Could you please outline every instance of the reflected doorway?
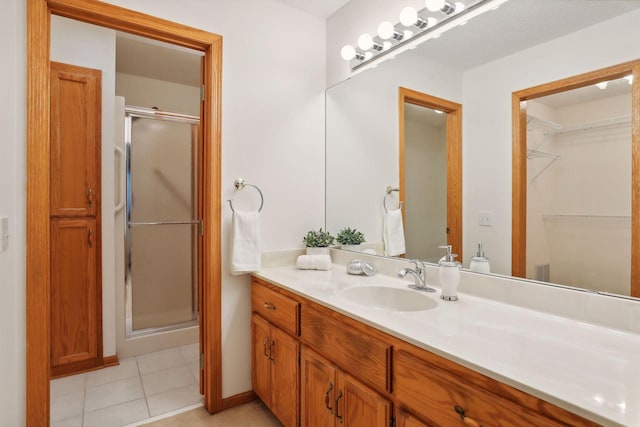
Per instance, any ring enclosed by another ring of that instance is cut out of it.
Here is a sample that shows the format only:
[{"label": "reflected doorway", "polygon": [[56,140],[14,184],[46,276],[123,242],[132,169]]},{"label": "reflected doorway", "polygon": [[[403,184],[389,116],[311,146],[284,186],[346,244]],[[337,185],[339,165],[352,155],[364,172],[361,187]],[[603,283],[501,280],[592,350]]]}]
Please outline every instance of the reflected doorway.
[{"label": "reflected doorway", "polygon": [[405,88],[399,87],[399,142],[400,200],[405,202],[403,206],[403,221],[405,225],[406,257],[420,259],[431,262],[438,262],[443,252],[437,247],[446,244],[453,246],[453,253],[458,254],[458,260],[462,259],[462,205],[461,128],[462,105]]}]

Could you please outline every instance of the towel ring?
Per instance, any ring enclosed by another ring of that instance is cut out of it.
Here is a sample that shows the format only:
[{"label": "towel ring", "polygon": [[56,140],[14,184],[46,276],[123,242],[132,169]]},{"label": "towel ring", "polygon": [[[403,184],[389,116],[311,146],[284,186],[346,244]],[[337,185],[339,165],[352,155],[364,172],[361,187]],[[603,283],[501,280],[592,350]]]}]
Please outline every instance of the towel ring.
[{"label": "towel ring", "polygon": [[[399,192],[399,188],[392,188],[391,186],[387,186],[386,189],[386,193],[384,197],[383,198],[383,205],[386,212],[389,212],[389,210],[386,203],[387,199],[387,195],[388,196],[393,192]],[[399,209],[402,209],[403,205],[402,201],[398,201]]]},{"label": "towel ring", "polygon": [[[259,188],[255,185],[247,183],[243,178],[239,178],[234,181],[234,185],[237,190],[241,190],[245,188],[245,186],[249,186],[255,188],[259,194],[261,199],[259,209],[258,207],[258,212],[261,212],[263,207],[264,202],[264,198],[263,194]],[[233,202],[233,198],[229,199],[228,200],[232,212],[235,212],[232,202]]]}]

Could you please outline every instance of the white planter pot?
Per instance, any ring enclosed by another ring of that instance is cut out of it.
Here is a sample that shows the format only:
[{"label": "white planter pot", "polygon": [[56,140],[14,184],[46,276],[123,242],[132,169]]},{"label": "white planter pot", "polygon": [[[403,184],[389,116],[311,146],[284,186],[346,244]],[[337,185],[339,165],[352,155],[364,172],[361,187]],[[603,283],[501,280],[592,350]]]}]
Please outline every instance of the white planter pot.
[{"label": "white planter pot", "polygon": [[361,245],[348,245],[344,244],[346,245],[341,245],[340,249],[356,252],[361,252]]},{"label": "white planter pot", "polygon": [[306,250],[306,254],[309,255],[329,255],[330,253],[330,248],[328,247],[307,247]]}]

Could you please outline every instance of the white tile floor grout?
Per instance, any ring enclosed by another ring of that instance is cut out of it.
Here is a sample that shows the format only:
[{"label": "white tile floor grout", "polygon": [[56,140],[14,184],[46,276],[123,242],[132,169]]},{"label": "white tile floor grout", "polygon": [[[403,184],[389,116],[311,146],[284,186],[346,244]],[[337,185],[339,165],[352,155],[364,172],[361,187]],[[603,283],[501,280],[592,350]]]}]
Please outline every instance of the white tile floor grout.
[{"label": "white tile floor grout", "polygon": [[199,344],[195,344],[123,359],[119,365],[91,372],[58,379],[51,381],[51,427],[119,427],[151,419],[163,414],[202,403],[202,397],[199,393],[199,375],[198,364]]}]

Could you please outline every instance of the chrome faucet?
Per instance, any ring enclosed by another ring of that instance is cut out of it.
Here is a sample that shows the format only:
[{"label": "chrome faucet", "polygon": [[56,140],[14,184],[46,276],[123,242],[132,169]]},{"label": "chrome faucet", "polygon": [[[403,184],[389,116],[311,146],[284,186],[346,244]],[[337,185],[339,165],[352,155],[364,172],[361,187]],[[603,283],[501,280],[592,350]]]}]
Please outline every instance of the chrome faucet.
[{"label": "chrome faucet", "polygon": [[408,285],[408,287],[417,290],[427,292],[435,292],[436,290],[428,286],[426,282],[426,269],[424,263],[420,260],[414,260],[410,260],[410,262],[415,265],[415,268],[404,268],[400,270],[396,275],[400,278],[404,278],[408,274],[413,275],[415,279],[413,284]]}]

